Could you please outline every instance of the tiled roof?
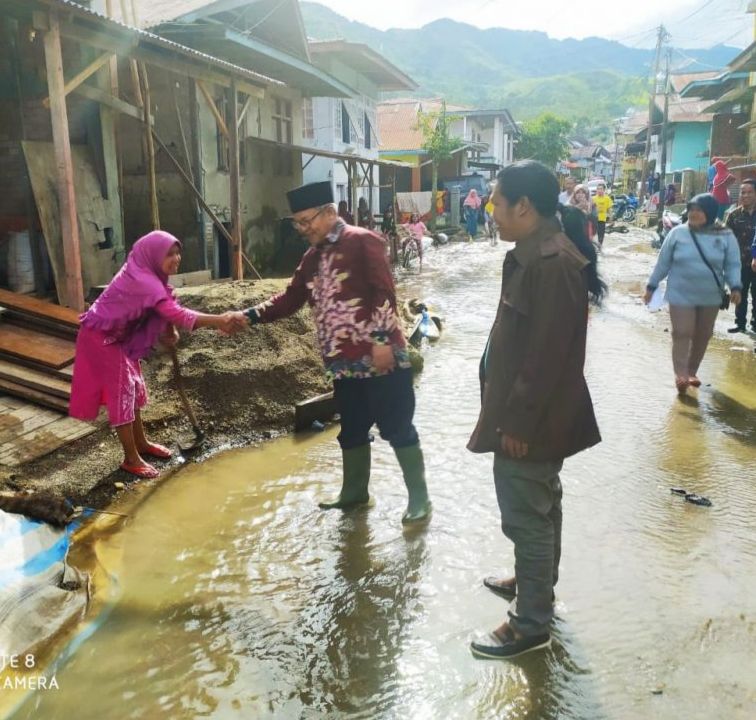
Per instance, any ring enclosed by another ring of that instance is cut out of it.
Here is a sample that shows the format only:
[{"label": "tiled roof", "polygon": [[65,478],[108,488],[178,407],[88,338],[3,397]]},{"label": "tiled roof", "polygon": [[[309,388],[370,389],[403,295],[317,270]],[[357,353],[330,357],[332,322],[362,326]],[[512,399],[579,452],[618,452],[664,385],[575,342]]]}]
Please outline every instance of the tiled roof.
[{"label": "tiled roof", "polygon": [[[430,113],[439,113],[442,109],[444,102],[440,99],[398,99],[380,103],[377,107],[377,111],[379,134],[381,141],[380,150],[385,151],[393,150],[400,151],[419,150],[424,142],[421,130],[417,128],[419,112]],[[447,104],[446,109],[448,113],[452,114],[456,111],[464,111],[470,109],[460,106]]]}]

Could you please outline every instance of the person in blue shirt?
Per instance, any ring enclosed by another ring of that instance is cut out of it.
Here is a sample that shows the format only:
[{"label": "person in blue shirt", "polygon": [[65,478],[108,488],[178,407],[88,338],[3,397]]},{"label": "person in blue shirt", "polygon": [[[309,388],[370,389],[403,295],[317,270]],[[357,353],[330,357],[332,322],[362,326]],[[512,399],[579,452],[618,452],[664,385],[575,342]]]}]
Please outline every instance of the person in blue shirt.
[{"label": "person in blue shirt", "polygon": [[687,222],[672,229],[664,241],[655,267],[648,281],[644,301],[648,304],[653,293],[664,278],[668,278],[666,296],[669,303],[673,345],[672,355],[676,386],[680,394],[684,394],[689,386],[697,387],[701,385],[697,373],[706,351],[722,301],[725,285],[731,289],[731,301],[737,306],[741,300],[741,262],[739,245],[732,231],[717,221],[718,202],[710,193],[694,196],[687,206],[688,216]]}]

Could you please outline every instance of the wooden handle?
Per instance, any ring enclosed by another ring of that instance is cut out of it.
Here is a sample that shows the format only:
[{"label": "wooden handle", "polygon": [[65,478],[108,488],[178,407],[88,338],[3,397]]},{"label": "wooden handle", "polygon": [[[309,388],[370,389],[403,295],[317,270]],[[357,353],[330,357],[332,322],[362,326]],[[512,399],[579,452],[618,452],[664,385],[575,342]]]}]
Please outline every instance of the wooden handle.
[{"label": "wooden handle", "polygon": [[199,425],[188,398],[185,391],[176,349],[175,347],[171,347],[170,352],[174,373],[174,378],[183,407],[195,431],[199,430]]}]

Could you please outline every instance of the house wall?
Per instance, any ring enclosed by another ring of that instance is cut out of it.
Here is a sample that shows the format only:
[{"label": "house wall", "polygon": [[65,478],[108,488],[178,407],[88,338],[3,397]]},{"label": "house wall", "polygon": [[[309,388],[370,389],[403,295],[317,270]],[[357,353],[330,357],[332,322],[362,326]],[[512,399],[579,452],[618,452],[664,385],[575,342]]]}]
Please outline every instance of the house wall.
[{"label": "house wall", "polygon": [[[281,219],[290,215],[286,195],[287,191],[302,184],[302,168],[301,153],[254,143],[256,137],[276,141],[274,119],[276,98],[292,101],[292,138],[296,144],[302,136],[302,95],[292,88],[276,88],[266,92],[264,99],[253,100],[240,132],[246,146],[246,163],[240,168],[241,176],[240,198],[243,242],[245,253],[258,268],[270,268],[274,262],[277,243],[280,239]],[[217,129],[213,115],[205,102],[200,100],[201,153],[206,201],[223,221],[230,222],[230,172],[218,168]],[[214,271],[219,272],[219,253],[217,245],[212,253]],[[286,152],[290,162],[283,161]],[[221,93],[219,87],[216,91],[217,98]]]},{"label": "house wall", "polygon": [[667,144],[667,163],[666,172],[678,172],[688,168],[698,171],[705,170],[709,164],[709,145],[711,130],[711,122],[704,123],[676,123],[672,125],[673,137]]},{"label": "house wall", "polygon": [[[318,64],[323,70],[356,91],[354,96],[345,99],[321,97],[313,98],[313,114],[314,138],[303,138],[303,144],[339,153],[353,152],[363,157],[378,159],[378,132],[376,103],[380,96],[380,90],[375,83],[337,58],[324,56]],[[341,161],[304,155],[303,162],[308,164],[303,173],[303,182],[331,180],[336,201],[345,200],[350,201],[348,172]],[[365,197],[376,213],[379,206],[379,171],[375,166],[372,170],[373,191],[371,196],[369,186],[357,187],[357,198]],[[342,104],[346,105],[349,114],[355,125],[349,143],[343,142],[342,125]],[[369,143],[371,147],[366,147],[367,128],[363,122],[366,115],[373,131]]]}]

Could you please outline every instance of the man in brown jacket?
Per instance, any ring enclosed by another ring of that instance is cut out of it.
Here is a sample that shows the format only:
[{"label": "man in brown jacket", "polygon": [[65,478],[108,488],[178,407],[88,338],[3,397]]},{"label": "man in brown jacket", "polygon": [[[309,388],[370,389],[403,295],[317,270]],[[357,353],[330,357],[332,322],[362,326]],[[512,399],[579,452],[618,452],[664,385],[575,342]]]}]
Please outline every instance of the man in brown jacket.
[{"label": "man in brown jacket", "polygon": [[482,409],[467,449],[477,453],[494,452],[494,480],[504,533],[515,544],[515,577],[504,580],[486,578],[483,583],[497,595],[515,601],[509,609],[509,620],[471,647],[474,655],[491,658],[510,658],[550,644],[549,626],[553,616],[553,588],[557,581],[561,548],[562,492],[559,475],[564,459],[601,441],[583,371],[585,355],[589,294],[598,302],[606,289],[596,271],[595,250],[586,237],[581,211],[558,206],[558,182],[546,167],[533,161],[521,161],[500,171],[494,196],[494,216],[502,238],[517,243],[505,258],[499,307],[482,362]]}]

